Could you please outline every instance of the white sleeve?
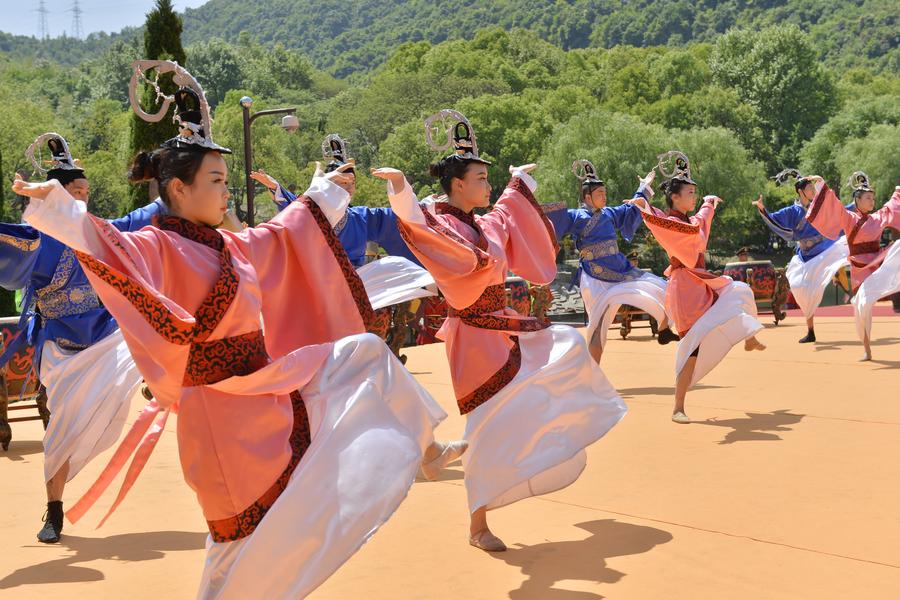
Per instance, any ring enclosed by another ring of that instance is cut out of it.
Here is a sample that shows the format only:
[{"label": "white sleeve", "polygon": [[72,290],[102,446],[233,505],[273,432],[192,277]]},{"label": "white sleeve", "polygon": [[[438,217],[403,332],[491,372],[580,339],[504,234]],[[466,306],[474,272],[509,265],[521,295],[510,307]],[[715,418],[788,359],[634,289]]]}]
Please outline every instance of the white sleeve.
[{"label": "white sleeve", "polygon": [[414,192],[408,182],[404,179],[404,187],[399,192],[395,191],[392,182],[388,181],[388,198],[392,209],[400,220],[421,225],[426,225],[426,220]]},{"label": "white sleeve", "polygon": [[515,169],[511,172],[512,177],[518,177],[523,181],[533,194],[536,190],[537,186],[537,181],[528,173],[520,169]]},{"label": "white sleeve", "polygon": [[349,205],[350,199],[350,195],[343,188],[324,177],[316,177],[311,182],[309,187],[304,194],[315,202],[323,212],[333,227],[342,219]]},{"label": "white sleeve", "polygon": [[91,254],[91,247],[101,247],[96,230],[90,220],[85,203],[72,197],[57,180],[49,180],[54,186],[45,199],[31,198],[23,216],[26,222],[43,233],[78,251]]}]

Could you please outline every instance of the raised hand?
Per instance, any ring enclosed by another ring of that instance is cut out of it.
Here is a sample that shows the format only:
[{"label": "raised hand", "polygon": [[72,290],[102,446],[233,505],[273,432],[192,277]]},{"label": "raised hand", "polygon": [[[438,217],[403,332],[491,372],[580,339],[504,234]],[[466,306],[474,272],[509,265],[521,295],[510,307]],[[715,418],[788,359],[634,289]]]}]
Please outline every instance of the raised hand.
[{"label": "raised hand", "polygon": [[251,171],[251,178],[264,186],[268,189],[273,192],[278,188],[278,182],[274,178],[269,175],[262,169],[255,171]]},{"label": "raised hand", "polygon": [[323,177],[328,180],[339,185],[349,185],[353,180],[353,174],[348,174],[345,172],[355,167],[355,162],[351,160],[336,169],[322,176]]},{"label": "raised hand", "polygon": [[382,168],[374,168],[370,170],[372,176],[382,179],[391,183],[394,190],[399,190],[403,188],[405,181],[405,177],[402,171],[388,167],[384,167]]},{"label": "raised hand", "polygon": [[714,209],[717,209],[718,207],[724,200],[717,196],[713,195],[708,195],[704,197],[704,201],[711,201]]},{"label": "raised hand", "polygon": [[655,169],[653,169],[643,178],[639,177],[640,187],[647,191],[651,199],[655,194],[655,193],[652,187],[652,184],[655,178]]},{"label": "raised hand", "polygon": [[528,164],[516,167],[511,165],[509,167],[509,171],[511,175],[516,171],[521,171],[525,173],[529,173],[535,169],[537,165],[534,163],[530,163]]},{"label": "raised hand", "polygon": [[45,199],[55,186],[59,185],[58,180],[51,180],[43,182],[34,183],[26,182],[17,172],[12,186],[12,191],[16,194],[30,198]]},{"label": "raised hand", "polygon": [[757,208],[762,211],[766,211],[765,207],[762,194],[760,194],[757,200],[752,202],[751,204]]}]

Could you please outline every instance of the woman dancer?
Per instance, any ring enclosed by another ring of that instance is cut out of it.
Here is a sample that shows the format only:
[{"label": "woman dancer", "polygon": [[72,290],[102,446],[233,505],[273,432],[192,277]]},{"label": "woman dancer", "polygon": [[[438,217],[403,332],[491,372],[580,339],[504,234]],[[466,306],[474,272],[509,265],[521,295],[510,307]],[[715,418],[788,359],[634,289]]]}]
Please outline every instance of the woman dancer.
[{"label": "woman dancer", "polygon": [[[436,279],[451,311],[438,336],[445,340],[454,390],[461,414],[467,415],[465,437],[470,445],[463,459],[470,516],[470,544],[486,551],[505,551],[506,545],[488,529],[486,512],[525,498],[561,489],[575,481],[587,463],[584,448],[599,439],[621,419],[627,408],[590,356],[585,341],[576,330],[518,314],[507,307],[504,283],[508,269],[529,281],[548,284],[555,277],[556,238],[533,194],[536,184],[528,173],[534,164],[511,170],[512,179],[492,209],[482,216],[475,216],[472,209],[488,207],[491,189],[486,177],[489,163],[479,157],[474,133],[464,115],[446,109],[426,120],[426,139],[438,151],[454,145],[456,151],[432,166],[431,174],[439,180],[449,199],[423,210],[400,170],[385,168],[374,170],[373,174],[388,181],[389,199],[408,245]],[[437,121],[449,120],[446,145],[436,145],[431,138]]]},{"label": "woman dancer", "polygon": [[865,290],[860,298],[855,298],[860,294],[863,283],[883,265],[889,253],[889,247],[882,248],[880,242],[884,228],[900,229],[900,196],[895,192],[889,201],[875,212],[875,193],[865,172],[857,171],[851,176],[849,184],[853,192],[855,210],[846,210],[836,195],[819,176],[807,177],[815,186],[815,197],[808,210],[807,220],[828,238],[836,239],[844,230],[849,248],[849,257],[857,330],[864,347],[864,355],[860,360],[867,361],[872,359],[870,340],[872,307],[881,297],[876,292],[891,289],[896,267],[896,251],[891,256],[891,262],[875,282]]},{"label": "woman dancer", "polygon": [[796,243],[796,253],[785,270],[792,293],[806,320],[808,329],[807,334],[798,343],[814,343],[816,339],[814,327],[814,314],[822,299],[824,292],[836,273],[848,263],[848,249],[845,237],[841,236],[836,242],[824,236],[807,221],[806,212],[815,195],[815,190],[810,180],[801,176],[797,169],[784,169],[773,178],[779,185],[791,178],[795,179],[795,188],[798,198],[794,204],[774,212],[767,211],[761,194],[754,204],[764,222],[774,233],[789,243]]},{"label": "woman dancer", "polygon": [[[705,196],[701,208],[691,217],[686,216],[696,208],[696,182],[692,181],[688,158],[682,152],[672,151],[658,157],[660,172],[668,178],[661,187],[665,195],[668,209],[665,213],[640,198],[630,201],[640,206],[645,223],[669,256],[671,266],[665,271],[669,279],[666,294],[666,311],[673,319],[681,337],[676,356],[676,390],[672,421],[682,424],[691,423],[684,409],[686,392],[715,367],[735,344],[744,340],[745,351],[764,350],[765,346],[756,339],[755,334],[763,328],[756,318],[757,310],[750,286],[727,277],[714,275],[705,269],[705,253],[715,210],[722,200],[715,196]],[[667,172],[665,162],[674,157],[676,166],[671,173]]]},{"label": "woman dancer", "polygon": [[137,155],[129,177],[135,182],[155,177],[171,215],[136,233],[122,233],[87,214],[84,206],[58,185],[14,183],[14,191],[33,198],[25,217],[33,226],[72,245],[102,300],[117,319],[131,351],[155,396],[95,486],[67,515],[77,520],[140,444],[111,513],[133,483],[164,426],[167,414],[177,408],[179,452],[185,479],[196,493],[210,532],[199,598],[297,598],[306,596],[342,564],[388,519],[407,493],[426,449],[433,449],[432,429],[445,415],[376,337],[362,333],[372,312],[360,282],[332,231],[335,209],[349,197],[335,182],[343,177],[341,170],[314,180],[304,200],[295,202],[270,222],[237,234],[215,229],[228,205],[226,150],[211,139],[208,106],[196,81],[183,68],[169,61],[137,61],[131,91],[134,105],[138,74],[175,72],[174,83],[184,86],[172,97],[164,97],[162,111],[175,101],[180,134],[155,151]]},{"label": "woman dancer", "polygon": [[[0,367],[25,343],[35,346],[34,364],[40,380],[47,390],[47,407],[51,414],[43,441],[47,507],[43,526],[36,537],[43,543],[58,543],[63,527],[63,494],[66,483],[75,477],[88,462],[115,443],[122,431],[132,397],[142,379],[114,319],[101,303],[76,258],[73,250],[60,241],[25,224],[0,224],[0,285],[7,289],[26,289],[18,336],[0,358]],[[72,196],[87,204],[89,195],[89,183],[84,172],[70,154],[66,140],[55,133],[45,133],[37,138],[25,152],[37,171],[45,173],[48,181],[56,181]],[[163,203],[154,202],[108,224],[119,231],[135,231],[150,223],[151,218],[162,211]],[[45,172],[40,156],[44,145],[49,151],[51,168]]]},{"label": "woman dancer", "polygon": [[[670,330],[665,310],[665,298],[666,282],[657,276],[633,267],[627,257],[619,251],[617,239],[619,234],[629,243],[642,222],[640,209],[632,204],[624,204],[614,207],[607,206],[605,183],[598,178],[594,166],[588,160],[578,160],[573,165],[573,171],[581,183],[581,198],[586,208],[550,210],[546,214],[553,224],[557,239],[561,241],[565,235],[572,234],[580,254],[579,285],[589,319],[588,329],[589,349],[595,361],[600,362],[608,330],[621,305],[631,305],[645,311],[660,324],[658,343],[665,345],[680,338]],[[649,200],[652,196],[652,182],[656,171],[651,171],[641,183],[635,195]]]}]

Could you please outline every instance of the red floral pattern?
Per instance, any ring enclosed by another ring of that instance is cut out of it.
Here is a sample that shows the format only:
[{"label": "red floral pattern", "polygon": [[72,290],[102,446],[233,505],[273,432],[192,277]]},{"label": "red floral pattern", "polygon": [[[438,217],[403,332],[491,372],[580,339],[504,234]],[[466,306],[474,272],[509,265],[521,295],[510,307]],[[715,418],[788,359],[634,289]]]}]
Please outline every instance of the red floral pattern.
[{"label": "red floral pattern", "polygon": [[212,384],[234,376],[250,375],[268,364],[269,360],[262,331],[258,330],[246,334],[192,344],[182,384],[187,387]]},{"label": "red floral pattern", "polygon": [[509,188],[523,195],[540,217],[547,231],[549,237],[554,248],[554,252],[558,253],[560,249],[554,227],[541,206],[537,201],[528,185],[520,177],[514,177],[508,184]]},{"label": "red floral pattern", "polygon": [[498,284],[486,288],[476,302],[463,309],[456,309],[451,306],[448,310],[448,316],[458,318],[464,323],[473,327],[492,330],[520,332],[529,332],[538,331],[549,327],[550,323],[547,319],[540,320],[532,317],[516,318],[499,315],[490,314],[507,308],[507,296],[504,284]]},{"label": "red floral pattern", "polygon": [[695,225],[660,216],[652,213],[644,212],[641,214],[648,225],[657,226],[661,228],[681,233],[696,235],[700,233],[700,229],[699,225]]},{"label": "red floral pattern", "polygon": [[294,421],[289,441],[291,448],[291,458],[281,475],[261,497],[237,515],[229,518],[207,522],[211,537],[217,543],[236,541],[253,533],[268,511],[286,488],[293,473],[311,442],[311,433],[307,411],[299,392],[295,391],[290,396],[292,404]]}]

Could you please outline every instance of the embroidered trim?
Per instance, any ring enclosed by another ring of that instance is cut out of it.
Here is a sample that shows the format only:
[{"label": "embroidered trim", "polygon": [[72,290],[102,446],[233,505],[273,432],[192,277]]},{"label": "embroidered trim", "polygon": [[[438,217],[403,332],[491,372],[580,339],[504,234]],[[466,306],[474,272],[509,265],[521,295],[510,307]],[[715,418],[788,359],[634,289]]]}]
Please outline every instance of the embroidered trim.
[{"label": "embroidered trim", "polygon": [[543,223],[554,249],[554,254],[558,253],[560,249],[556,236],[554,227],[552,223],[545,214],[536,200],[531,190],[525,182],[520,177],[514,177],[509,183],[507,187],[523,195],[539,216]]},{"label": "embroidered trim", "polygon": [[620,273],[605,266],[590,262],[586,262],[588,274],[592,277],[603,281],[618,282],[632,281],[641,278],[644,272],[642,270],[632,267],[627,273]]},{"label": "embroidered trim", "polygon": [[236,541],[253,533],[271,507],[286,488],[293,473],[311,443],[311,434],[307,410],[299,392],[295,391],[290,394],[294,420],[289,442],[291,447],[291,458],[281,475],[261,497],[237,515],[229,518],[207,522],[211,538],[217,543]]},{"label": "embroidered trim", "polygon": [[559,202],[540,204],[541,209],[545,214],[562,210],[567,210],[568,206],[566,202],[560,200]]},{"label": "embroidered trim", "polygon": [[642,212],[642,216],[647,224],[668,230],[686,234],[697,235],[701,232],[699,225],[695,225],[676,220],[674,218],[662,217],[653,213]]},{"label": "embroidered trim", "polygon": [[61,338],[55,338],[55,342],[62,350],[74,352],[79,352],[89,347],[88,345],[78,343],[68,339],[59,337]]},{"label": "embroidered trim", "polygon": [[864,214],[856,223],[851,231],[847,236],[848,245],[852,246],[855,239],[859,232],[861,228],[869,218],[869,214]]},{"label": "embroidered trim", "polygon": [[0,243],[15,247],[17,249],[24,252],[32,252],[38,249],[40,245],[41,240],[40,236],[35,239],[25,239],[10,235],[0,233]]},{"label": "embroidered trim", "polygon": [[811,222],[815,221],[816,218],[821,209],[824,202],[824,196],[829,189],[826,183],[817,194],[813,200],[811,209],[807,216],[807,221]]},{"label": "embroidered trim", "polygon": [[517,336],[510,336],[513,346],[509,352],[508,358],[504,365],[487,380],[471,393],[457,400],[461,416],[467,414],[493,397],[514,379],[521,366],[521,349]]},{"label": "embroidered trim", "polygon": [[75,264],[75,252],[69,247],[65,247],[60,255],[57,264],[50,282],[45,286],[35,292],[38,297],[44,294],[50,294],[62,288],[68,281],[74,270]]},{"label": "embroidered trim", "polygon": [[821,235],[817,235],[808,238],[798,239],[797,243],[801,250],[806,251],[811,249],[826,239]]},{"label": "embroidered trim", "polygon": [[[478,243],[474,244],[469,241],[452,229],[443,225],[430,211],[424,210],[423,214],[425,218],[427,226],[434,231],[465,247],[473,253],[476,261],[475,271],[487,267],[489,263],[488,244],[487,240],[480,231],[480,229],[476,230],[479,235]],[[410,248],[417,250],[419,254],[427,256],[427,253],[418,249],[411,237],[407,224],[398,219],[398,226],[401,236]],[[435,211],[440,211],[436,207]]]},{"label": "embroidered trim", "polygon": [[485,288],[481,295],[472,305],[460,310],[448,306],[448,316],[458,318],[467,325],[478,328],[501,331],[528,332],[538,331],[549,327],[550,323],[548,319],[540,320],[529,316],[515,318],[510,316],[490,314],[508,308],[506,288],[502,283]]},{"label": "embroidered trim", "polygon": [[619,249],[617,239],[606,240],[588,245],[580,249],[580,256],[581,260],[588,261],[617,254],[619,253]]},{"label": "embroidered trim", "polygon": [[152,220],[153,225],[160,229],[174,232],[185,238],[213,249],[217,251],[222,251],[225,246],[224,238],[217,229],[204,225],[199,225],[185,219],[176,216],[156,214]]},{"label": "embroidered trim", "polygon": [[82,285],[49,292],[38,290],[36,294],[36,304],[39,314],[46,319],[58,319],[75,315],[83,314],[89,311],[101,308],[99,297],[90,285]]},{"label": "embroidered trim", "polygon": [[881,251],[881,246],[879,240],[867,242],[857,244],[849,244],[849,253],[851,256],[855,256],[867,254],[877,253]]},{"label": "embroidered trim", "polygon": [[234,376],[250,375],[268,364],[269,358],[266,352],[263,331],[258,330],[246,334],[192,344],[184,374],[182,385],[186,387],[212,384]]},{"label": "embroidered trim", "polygon": [[337,222],[333,228],[335,234],[339,236],[343,231],[348,223],[349,217],[349,210],[344,213],[341,219]]},{"label": "embroidered trim", "polygon": [[299,198],[310,211],[317,224],[342,272],[343,276],[356,305],[366,331],[375,318],[374,312],[362,281],[355,269],[338,237],[324,213],[316,203],[305,196]]}]

